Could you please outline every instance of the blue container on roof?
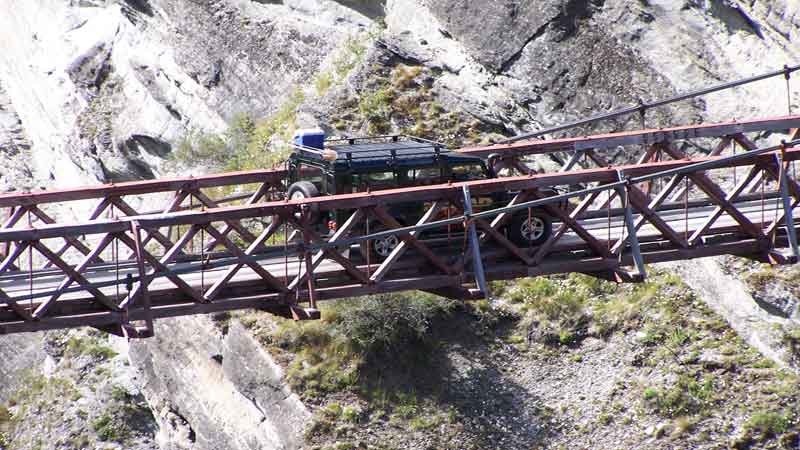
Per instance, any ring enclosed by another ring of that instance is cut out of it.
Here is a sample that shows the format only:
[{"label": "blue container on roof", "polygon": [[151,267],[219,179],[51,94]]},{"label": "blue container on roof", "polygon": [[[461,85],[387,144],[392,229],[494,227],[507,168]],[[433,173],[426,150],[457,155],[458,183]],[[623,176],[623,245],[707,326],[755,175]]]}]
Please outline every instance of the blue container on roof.
[{"label": "blue container on roof", "polygon": [[325,132],[320,129],[303,129],[297,131],[294,136],[294,143],[297,145],[321,150],[324,149]]}]

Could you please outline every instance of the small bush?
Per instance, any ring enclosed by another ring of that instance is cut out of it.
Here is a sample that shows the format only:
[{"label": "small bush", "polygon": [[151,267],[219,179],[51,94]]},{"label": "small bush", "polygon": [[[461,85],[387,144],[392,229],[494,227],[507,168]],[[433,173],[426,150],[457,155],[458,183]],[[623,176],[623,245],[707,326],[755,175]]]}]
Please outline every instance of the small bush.
[{"label": "small bush", "polygon": [[757,433],[763,438],[768,438],[787,431],[789,423],[788,417],[784,414],[772,411],[761,411],[754,414],[745,424],[745,429],[751,432]]},{"label": "small bush", "polygon": [[128,391],[123,387],[118,385],[114,385],[111,391],[111,395],[112,399],[120,402],[124,402],[130,400],[130,395]]},{"label": "small bush", "polygon": [[348,36],[345,40],[341,48],[340,53],[333,61],[333,65],[335,73],[338,79],[344,79],[350,72],[354,68],[363,61],[367,48],[364,36]]},{"label": "small bush", "polygon": [[339,418],[342,413],[342,407],[337,403],[329,403],[322,411],[323,415],[329,419],[335,419]]},{"label": "small bush", "polygon": [[314,80],[314,84],[317,95],[321,97],[327,93],[334,84],[334,79],[333,74],[328,72],[324,72],[317,75]]},{"label": "small bush", "polygon": [[391,128],[391,103],[397,96],[391,88],[385,86],[370,92],[362,94],[359,101],[358,108],[361,115],[366,122],[368,134],[384,134],[389,132]]},{"label": "small bush", "polygon": [[409,427],[413,430],[428,430],[436,427],[442,423],[442,419],[438,416],[430,417],[420,416],[412,418],[409,422]]},{"label": "small bush", "polygon": [[450,314],[458,303],[421,293],[371,296],[327,303],[323,305],[323,320],[315,322],[296,322],[289,320],[280,320],[276,329],[260,337],[265,344],[296,353],[287,370],[287,381],[307,398],[313,398],[323,393],[339,391],[365,384],[367,380],[360,380],[360,369],[368,365],[372,369],[386,365],[414,366],[422,362],[428,351],[427,347],[432,323]]},{"label": "small bush", "polygon": [[108,413],[105,413],[92,422],[91,425],[92,429],[96,432],[99,440],[104,441],[123,442],[128,436],[128,431],[124,424],[117,423],[112,415]]},{"label": "small bush", "polygon": [[450,314],[456,306],[456,302],[422,294],[412,295],[383,295],[367,297],[350,302],[340,303],[339,320],[337,326],[352,344],[357,352],[367,360],[379,357],[395,357],[397,353],[416,343],[424,343],[433,320]]},{"label": "small bush", "polygon": [[659,414],[666,417],[679,417],[692,415],[704,410],[713,403],[715,392],[713,378],[706,378],[699,381],[687,375],[679,375],[675,384],[665,389],[646,388],[643,394],[644,400]]},{"label": "small bush", "polygon": [[117,354],[114,350],[107,346],[100,343],[97,338],[91,336],[87,337],[73,336],[66,343],[67,353],[74,356],[87,355],[96,360],[106,360],[114,358]]},{"label": "small bush", "polygon": [[508,297],[511,302],[518,303],[523,303],[552,297],[556,295],[558,291],[558,285],[546,277],[536,277],[534,278],[525,278],[520,280],[517,285],[510,293]]},{"label": "small bush", "polygon": [[237,114],[232,120],[227,130],[220,134],[210,134],[195,130],[189,131],[176,148],[172,155],[173,160],[180,164],[192,166],[200,164],[232,171],[270,168],[284,161],[288,155],[290,149],[286,144],[291,138],[296,128],[296,118],[297,110],[305,99],[302,89],[295,89],[275,113],[261,120],[254,120],[249,114]]},{"label": "small bush", "polygon": [[341,416],[344,420],[349,422],[354,423],[358,422],[361,415],[361,411],[357,408],[348,406],[343,408]]}]

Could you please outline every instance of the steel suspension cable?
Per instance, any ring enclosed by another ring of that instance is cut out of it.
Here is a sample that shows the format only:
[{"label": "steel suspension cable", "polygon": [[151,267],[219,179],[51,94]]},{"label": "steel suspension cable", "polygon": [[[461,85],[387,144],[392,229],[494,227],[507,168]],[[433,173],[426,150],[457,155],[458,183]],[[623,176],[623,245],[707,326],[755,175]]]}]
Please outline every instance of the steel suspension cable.
[{"label": "steel suspension cable", "polygon": [[596,122],[615,118],[682,101],[724,90],[730,89],[755,82],[782,75],[787,76],[796,71],[800,70],[800,65],[786,66],[782,69],[762,74],[685,93],[659,100],[628,107],[611,112],[602,114],[533,132],[524,134],[500,141],[499,144],[508,144],[523,140],[530,139]]},{"label": "steel suspension cable", "polygon": [[788,67],[784,66],[785,71],[784,72],[784,76],[786,84],[787,106],[788,115],[792,115],[791,95],[790,80],[791,76],[791,72],[788,71]]}]

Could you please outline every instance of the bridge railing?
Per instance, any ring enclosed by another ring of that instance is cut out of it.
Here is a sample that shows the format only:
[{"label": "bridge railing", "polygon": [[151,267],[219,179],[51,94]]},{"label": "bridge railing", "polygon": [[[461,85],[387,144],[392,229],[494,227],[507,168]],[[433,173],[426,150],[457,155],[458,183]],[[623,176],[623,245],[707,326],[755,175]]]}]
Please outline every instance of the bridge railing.
[{"label": "bridge railing", "polygon": [[[752,150],[734,156],[687,159],[676,146],[659,143],[675,160],[640,164],[324,197],[293,201],[268,201],[257,204],[90,221],[82,224],[56,224],[0,230],[0,241],[13,249],[0,264],[0,333],[91,325],[129,336],[146,335],[151,326],[137,331],[129,322],[179,315],[255,307],[298,318],[314,317],[318,300],[417,288],[460,297],[487,293],[486,281],[576,271],[621,281],[642,280],[646,263],[724,254],[742,255],[774,263],[794,262],[797,250],[792,210],[800,201],[800,187],[788,164],[800,158],[799,140],[785,145]],[[553,221],[554,231],[545,241],[524,245],[510,238],[509,228],[543,212]],[[323,211],[351,210],[349,217],[333,234],[322,234],[311,225],[311,218]],[[83,240],[90,251],[73,263],[57,253],[64,239]],[[392,215],[395,205],[424,204],[426,209],[411,225]],[[248,241],[225,234],[231,224],[251,220],[253,240]],[[182,231],[167,245],[146,245],[147,240],[167,226]],[[394,235],[398,243],[386,255],[373,255],[373,244]],[[485,198],[504,198],[504,204],[480,212],[471,209]],[[33,253],[50,262],[51,269],[37,272],[28,264]],[[744,175],[726,190],[719,180],[736,169]],[[552,188],[573,186],[579,182],[589,188],[552,196]],[[291,242],[288,237],[294,231],[300,241]],[[790,256],[779,249],[789,246]]]},{"label": "bridge railing", "polygon": [[[0,195],[0,211],[5,211],[5,218],[0,229],[29,228],[50,224],[74,222],[57,216],[54,210],[87,210],[86,216],[78,217],[77,222],[87,222],[102,219],[116,219],[156,213],[166,214],[179,211],[208,209],[233,204],[250,204],[284,198],[286,171],[282,169],[269,169],[190,177],[182,177],[154,180],[119,183],[49,191],[10,193]],[[65,237],[61,245],[54,249],[55,254],[70,259],[86,256],[92,251],[81,239]],[[144,246],[152,242],[166,249],[172,246],[174,238],[172,234],[181,231],[167,228],[153,232],[145,239]],[[255,237],[240,222],[229,222],[223,232],[226,236],[234,230],[242,239],[252,241]],[[0,257],[4,258],[16,251],[9,245],[0,245]],[[44,268],[52,267],[52,262],[44,261]]]},{"label": "bridge railing", "polygon": [[699,149],[708,156],[731,154],[753,148],[753,139],[747,134],[763,135],[784,133],[788,130],[793,137],[800,126],[800,116],[785,116],[763,119],[736,121],[715,124],[693,125],[667,128],[651,129],[547,140],[536,140],[463,148],[458,151],[464,154],[488,158],[496,171],[500,172],[504,169],[522,174],[536,173],[535,169],[524,161],[525,156],[546,155],[558,161],[559,171],[564,172],[577,168],[606,167],[614,163],[609,154],[619,148],[625,148],[627,152],[624,161],[632,155],[637,163],[653,162],[672,159],[672,155],[661,148],[666,144]]}]

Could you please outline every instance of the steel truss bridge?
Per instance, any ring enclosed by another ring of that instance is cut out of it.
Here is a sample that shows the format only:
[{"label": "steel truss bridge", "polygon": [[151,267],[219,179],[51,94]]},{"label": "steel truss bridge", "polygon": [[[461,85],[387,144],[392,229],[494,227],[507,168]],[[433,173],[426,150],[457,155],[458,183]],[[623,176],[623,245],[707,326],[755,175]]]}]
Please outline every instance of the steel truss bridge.
[{"label": "steel truss bridge", "polygon": [[[799,256],[793,210],[800,202],[800,185],[794,169],[800,154],[800,115],[764,119],[633,131],[551,140],[513,140],[504,144],[460,149],[462,153],[487,157],[507,177],[286,201],[285,170],[277,169],[105,185],[73,189],[0,195],[5,220],[0,229],[0,334],[89,326],[131,338],[152,336],[154,319],[253,308],[300,320],[319,318],[318,301],[415,289],[465,299],[488,296],[488,281],[573,272],[626,283],[645,280],[646,264],[720,255],[735,255],[775,264],[795,263]],[[503,232],[512,215],[543,208],[554,219],[553,234],[539,246],[519,246]],[[337,210],[353,211],[331,234],[321,234],[308,224],[311,214]],[[377,261],[357,250],[360,243],[395,235],[401,242],[386,259]],[[424,204],[427,211],[416,224],[403,224],[390,214],[393,204],[412,202]],[[504,207],[473,212],[473,200],[507,192],[516,193]],[[538,174],[524,162],[532,155],[544,155],[562,163],[560,171]],[[65,224],[52,218],[55,207],[86,211],[85,220]],[[779,145],[758,148],[752,135],[787,134]],[[608,156],[621,147],[637,157],[632,163],[613,165]],[[687,151],[693,148],[710,149],[705,155],[691,157]]]}]

